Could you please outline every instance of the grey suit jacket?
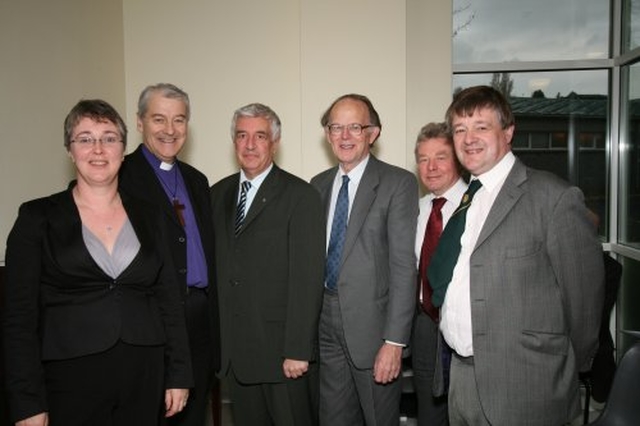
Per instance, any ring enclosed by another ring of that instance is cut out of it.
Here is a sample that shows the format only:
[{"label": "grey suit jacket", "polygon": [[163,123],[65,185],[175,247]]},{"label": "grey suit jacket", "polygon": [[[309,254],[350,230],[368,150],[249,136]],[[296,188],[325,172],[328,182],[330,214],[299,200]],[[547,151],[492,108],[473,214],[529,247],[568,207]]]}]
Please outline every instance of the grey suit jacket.
[{"label": "grey suit jacket", "polygon": [[[371,155],[356,194],[350,215],[337,285],[345,337],[352,360],[357,368],[372,368],[378,351],[385,340],[403,344],[409,344],[412,320],[415,310],[416,282],[416,263],[414,249],[415,225],[418,215],[418,189],[415,177],[407,171],[380,161]],[[328,212],[333,181],[339,168],[335,167],[315,176],[311,182],[321,193],[326,212]]]},{"label": "grey suit jacket", "polygon": [[485,414],[492,425],[560,425],[572,420],[580,413],[578,372],[588,366],[597,346],[598,331],[604,288],[602,252],[594,227],[588,218],[581,191],[551,174],[527,168],[517,160],[492,206],[470,259],[471,277],[470,289],[475,371],[478,390]]}]

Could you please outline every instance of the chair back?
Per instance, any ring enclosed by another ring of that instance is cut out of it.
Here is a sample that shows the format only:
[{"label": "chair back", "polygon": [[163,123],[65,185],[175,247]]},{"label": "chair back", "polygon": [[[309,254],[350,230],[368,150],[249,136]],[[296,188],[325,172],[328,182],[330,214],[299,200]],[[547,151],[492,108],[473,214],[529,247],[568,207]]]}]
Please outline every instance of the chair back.
[{"label": "chair back", "polygon": [[621,360],[617,368],[607,403],[602,413],[598,419],[590,424],[592,426],[636,426],[640,425],[640,340],[627,351]]}]

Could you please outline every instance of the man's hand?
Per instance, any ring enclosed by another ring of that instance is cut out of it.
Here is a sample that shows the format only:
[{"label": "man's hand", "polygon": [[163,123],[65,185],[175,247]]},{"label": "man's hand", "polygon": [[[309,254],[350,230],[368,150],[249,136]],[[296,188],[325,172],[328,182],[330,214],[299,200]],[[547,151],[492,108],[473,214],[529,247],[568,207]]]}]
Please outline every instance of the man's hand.
[{"label": "man's hand", "polygon": [[289,359],[285,359],[283,363],[283,370],[284,374],[287,378],[294,379],[298,378],[305,374],[308,370],[309,362],[305,361]]},{"label": "man's hand", "polygon": [[167,389],[165,392],[165,417],[170,417],[182,411],[186,406],[189,394],[189,389]]},{"label": "man's hand", "polygon": [[384,343],[376,355],[373,371],[375,383],[386,384],[392,382],[399,376],[401,369],[402,347],[394,345],[388,343]]},{"label": "man's hand", "polygon": [[44,412],[36,415],[19,421],[14,424],[17,426],[48,426],[49,423],[48,418],[48,412]]}]

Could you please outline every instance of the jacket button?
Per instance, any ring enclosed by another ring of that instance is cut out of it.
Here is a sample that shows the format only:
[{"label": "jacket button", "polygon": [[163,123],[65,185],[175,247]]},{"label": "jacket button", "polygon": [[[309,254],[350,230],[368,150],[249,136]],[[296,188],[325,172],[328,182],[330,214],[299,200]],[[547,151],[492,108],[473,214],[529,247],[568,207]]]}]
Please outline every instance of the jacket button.
[{"label": "jacket button", "polygon": [[178,240],[180,243],[184,243],[186,241],[185,237],[179,237]]}]

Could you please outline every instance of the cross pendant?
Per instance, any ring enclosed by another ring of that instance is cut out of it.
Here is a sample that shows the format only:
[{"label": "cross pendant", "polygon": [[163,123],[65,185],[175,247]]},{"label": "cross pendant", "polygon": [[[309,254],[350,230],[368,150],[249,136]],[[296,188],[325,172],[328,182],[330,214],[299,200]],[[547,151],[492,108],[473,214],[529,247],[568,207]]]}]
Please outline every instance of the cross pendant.
[{"label": "cross pendant", "polygon": [[185,222],[183,214],[183,210],[185,210],[185,205],[180,203],[179,199],[175,198],[173,200],[173,206],[176,214],[178,218],[179,222],[183,227],[185,226]]}]

